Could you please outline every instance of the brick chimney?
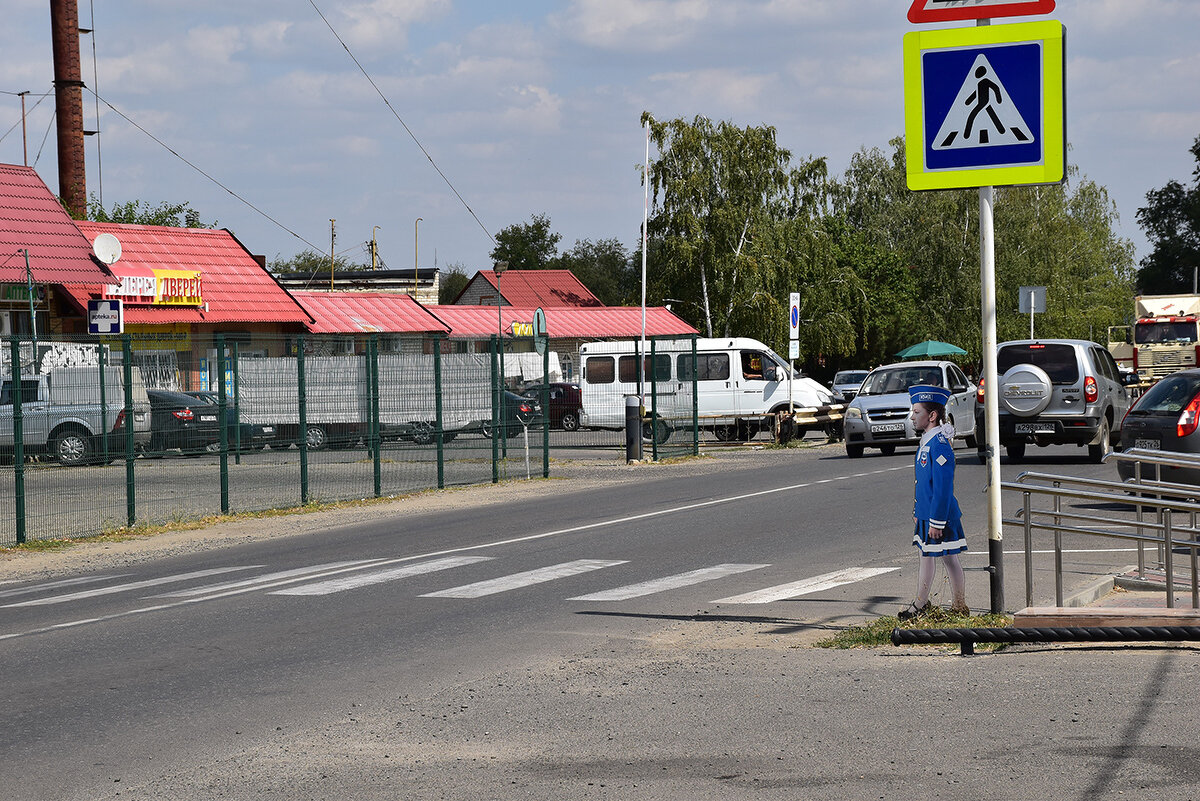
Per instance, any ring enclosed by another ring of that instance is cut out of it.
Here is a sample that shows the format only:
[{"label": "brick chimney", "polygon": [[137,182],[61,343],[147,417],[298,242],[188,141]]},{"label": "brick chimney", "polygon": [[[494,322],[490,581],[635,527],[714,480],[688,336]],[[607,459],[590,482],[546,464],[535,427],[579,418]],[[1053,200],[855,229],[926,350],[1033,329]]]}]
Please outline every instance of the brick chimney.
[{"label": "brick chimney", "polygon": [[77,0],[50,0],[52,45],[53,49],[59,186],[60,197],[71,216],[77,219],[85,219],[87,209],[86,170],[84,142],[82,92]]}]

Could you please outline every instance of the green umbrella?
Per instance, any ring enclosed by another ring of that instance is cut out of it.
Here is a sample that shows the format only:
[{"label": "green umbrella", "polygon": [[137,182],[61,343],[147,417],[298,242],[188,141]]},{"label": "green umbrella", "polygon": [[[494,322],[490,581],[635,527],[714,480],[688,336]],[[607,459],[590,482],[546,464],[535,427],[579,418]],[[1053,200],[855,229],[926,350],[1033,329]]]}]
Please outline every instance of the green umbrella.
[{"label": "green umbrella", "polygon": [[920,358],[929,358],[942,356],[963,355],[967,354],[965,350],[951,344],[935,340],[927,340],[908,347],[894,354],[901,359]]}]

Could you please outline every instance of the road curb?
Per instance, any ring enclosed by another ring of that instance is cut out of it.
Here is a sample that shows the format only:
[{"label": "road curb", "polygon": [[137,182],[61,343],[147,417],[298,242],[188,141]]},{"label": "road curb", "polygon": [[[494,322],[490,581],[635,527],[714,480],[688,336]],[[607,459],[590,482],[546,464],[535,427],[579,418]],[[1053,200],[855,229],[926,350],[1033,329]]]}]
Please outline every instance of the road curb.
[{"label": "road curb", "polygon": [[1069,596],[1064,598],[1063,607],[1082,607],[1087,606],[1111,592],[1117,584],[1117,578],[1111,575],[1100,578]]}]

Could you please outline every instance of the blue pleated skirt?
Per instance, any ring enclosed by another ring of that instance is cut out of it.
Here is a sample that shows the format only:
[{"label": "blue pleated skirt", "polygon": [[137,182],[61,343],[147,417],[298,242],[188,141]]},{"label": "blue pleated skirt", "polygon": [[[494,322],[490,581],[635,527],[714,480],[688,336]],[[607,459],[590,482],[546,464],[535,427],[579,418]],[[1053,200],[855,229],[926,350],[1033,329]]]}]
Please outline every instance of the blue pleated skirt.
[{"label": "blue pleated skirt", "polygon": [[929,537],[929,522],[925,520],[918,520],[915,526],[913,538],[913,543],[923,556],[937,557],[961,553],[967,550],[964,531],[960,520],[953,521],[943,530],[941,540],[934,540]]}]

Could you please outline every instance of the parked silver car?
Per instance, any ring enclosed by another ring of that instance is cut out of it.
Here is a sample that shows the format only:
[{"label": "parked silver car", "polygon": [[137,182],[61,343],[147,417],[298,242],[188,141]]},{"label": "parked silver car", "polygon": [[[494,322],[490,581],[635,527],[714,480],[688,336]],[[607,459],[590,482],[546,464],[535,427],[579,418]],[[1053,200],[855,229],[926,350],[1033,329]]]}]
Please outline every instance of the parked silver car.
[{"label": "parked silver car", "polygon": [[869,370],[843,370],[835,374],[831,385],[834,395],[834,401],[839,403],[851,401],[857,393],[863,381],[869,373]]},{"label": "parked silver car", "polygon": [[871,371],[863,382],[861,388],[847,408],[844,419],[845,447],[849,458],[861,457],[866,447],[877,447],[885,456],[894,453],[897,445],[916,446],[921,435],[913,429],[910,417],[911,407],[908,388],[915,385],[934,385],[948,388],[952,394],[947,407],[947,421],[955,426],[955,437],[965,438],[968,447],[975,447],[975,390],[961,369],[951,361],[930,361],[902,362],[878,367]]},{"label": "parked silver car", "polygon": [[[1090,460],[1099,464],[1119,439],[1122,422],[1130,404],[1129,383],[1136,383],[1136,376],[1122,374],[1111,354],[1097,343],[1082,340],[1045,339],[1013,341],[999,344],[997,353],[1000,442],[1011,461],[1023,458],[1027,445],[1073,444],[1087,447]],[[984,461],[985,453],[982,394],[990,389],[981,384],[977,420],[980,462]]]}]

